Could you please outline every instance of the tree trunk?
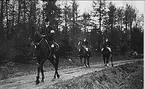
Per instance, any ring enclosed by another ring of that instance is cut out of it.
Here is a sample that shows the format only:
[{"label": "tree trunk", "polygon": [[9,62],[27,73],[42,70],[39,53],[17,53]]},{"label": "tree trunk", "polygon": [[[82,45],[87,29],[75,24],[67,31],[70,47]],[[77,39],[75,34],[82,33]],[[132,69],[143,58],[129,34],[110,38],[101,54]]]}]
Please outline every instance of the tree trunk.
[{"label": "tree trunk", "polygon": [[132,37],[132,22],[130,22],[130,40],[129,47],[131,47],[131,43]]},{"label": "tree trunk", "polygon": [[13,34],[13,31],[14,27],[13,29],[14,25],[14,7],[15,9],[14,1],[11,3],[13,3],[13,7],[12,14],[13,15],[12,18],[12,29],[11,27],[12,30],[11,30]]},{"label": "tree trunk", "polygon": [[3,0],[1,2],[1,14],[0,21],[0,25],[3,31]]},{"label": "tree trunk", "polygon": [[26,21],[26,1],[25,0],[23,1],[24,3],[24,15],[23,20],[25,24]]},{"label": "tree trunk", "polygon": [[64,12],[65,16],[64,18],[65,20],[65,29],[64,34],[67,35],[67,15],[66,11],[67,12],[65,7],[65,14]]},{"label": "tree trunk", "polygon": [[0,22],[0,45],[3,41],[4,39],[4,34],[3,21],[3,13],[4,5],[3,7],[4,1],[5,0],[1,0],[1,9]]},{"label": "tree trunk", "polygon": [[37,20],[36,13],[36,0],[34,0],[34,18],[33,16],[34,22],[34,26],[36,26],[36,18]]},{"label": "tree trunk", "polygon": [[9,26],[8,22],[9,24],[8,15],[8,1],[6,0],[6,22],[7,20],[6,25],[7,30],[6,33],[6,39],[8,39],[9,31]]},{"label": "tree trunk", "polygon": [[101,32],[101,24],[102,18],[101,5],[101,0],[100,1],[100,2],[99,6],[100,4],[99,8],[100,12],[99,13],[99,28]]},{"label": "tree trunk", "polygon": [[120,30],[122,31],[122,18],[120,23],[121,27]]},{"label": "tree trunk", "polygon": [[33,19],[33,1],[31,0],[30,1],[31,5],[30,3],[30,9],[29,20],[28,18],[29,22],[28,20],[29,24],[29,28],[31,29],[33,25],[33,21],[32,23]]},{"label": "tree trunk", "polygon": [[72,26],[73,37],[75,35],[75,31],[74,27],[75,23],[75,17],[74,13],[75,15],[74,11],[75,13],[74,1],[73,2],[73,6],[72,4],[73,9],[73,13],[72,11],[73,17],[73,28]]},{"label": "tree trunk", "polygon": [[7,22],[6,23],[7,29],[8,31],[8,26],[9,28],[8,23],[8,1],[6,0],[6,18]]},{"label": "tree trunk", "polygon": [[21,9],[21,0],[18,0],[18,6],[19,4],[18,9],[18,19],[17,23],[19,24],[20,23],[20,19]]}]

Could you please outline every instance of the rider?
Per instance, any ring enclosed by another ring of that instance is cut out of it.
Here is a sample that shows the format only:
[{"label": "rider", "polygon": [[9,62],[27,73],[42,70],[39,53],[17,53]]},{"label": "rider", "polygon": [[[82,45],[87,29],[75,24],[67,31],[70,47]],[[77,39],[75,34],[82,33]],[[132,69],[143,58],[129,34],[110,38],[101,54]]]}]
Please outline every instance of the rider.
[{"label": "rider", "polygon": [[54,29],[50,26],[50,22],[48,22],[50,21],[46,22],[46,29],[45,30],[46,38],[48,42],[48,45],[49,43],[52,51],[52,56],[55,57],[55,55],[54,55],[57,50],[58,52],[59,46],[55,41],[54,38],[55,30],[52,30]]},{"label": "rider", "polygon": [[[45,21],[45,26],[42,30],[40,34],[38,31],[34,32],[38,35],[39,35],[40,39],[41,38],[47,39],[46,40],[48,43],[50,45],[53,57],[55,57],[55,55],[54,55],[57,50],[58,52],[59,46],[56,42],[55,43],[54,36],[55,32],[51,26],[50,27],[50,23],[47,18]],[[40,40],[39,42],[37,42],[38,47],[39,46]]]},{"label": "rider", "polygon": [[88,42],[85,36],[82,42],[82,45],[88,47]]},{"label": "rider", "polygon": [[[81,46],[84,47],[88,52],[88,41],[85,36],[82,42],[81,41]],[[79,50],[79,51],[80,56],[82,52],[82,48],[81,47]],[[79,43],[80,43],[80,42],[79,41]]]},{"label": "rider", "polygon": [[110,42],[107,38],[103,43],[101,51],[101,53],[104,49],[105,48],[110,49],[108,50],[112,53],[110,46]]}]

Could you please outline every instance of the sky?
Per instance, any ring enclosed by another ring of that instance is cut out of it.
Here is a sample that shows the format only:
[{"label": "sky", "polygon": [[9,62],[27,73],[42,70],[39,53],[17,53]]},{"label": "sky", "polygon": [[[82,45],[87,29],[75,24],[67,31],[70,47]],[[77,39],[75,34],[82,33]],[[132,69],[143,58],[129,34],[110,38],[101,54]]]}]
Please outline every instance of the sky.
[{"label": "sky", "polygon": [[[125,0],[106,0],[109,1],[113,2],[113,5],[114,3],[116,7],[120,7],[121,6],[125,7],[126,2],[127,3],[131,5],[136,8],[139,12],[139,14],[144,14],[144,10],[145,6],[144,8],[145,2],[144,0],[127,0],[129,1]],[[79,9],[81,14],[85,12],[88,12],[92,10],[92,4],[93,0],[76,0],[79,5]],[[56,0],[62,2],[70,1],[71,0]],[[39,0],[40,5],[39,3],[40,6],[41,8],[42,2],[43,1]]]},{"label": "sky", "polygon": [[[131,5],[138,10],[139,10],[139,14],[144,14],[144,10],[145,6],[144,8],[145,2],[144,0],[139,0],[141,1],[137,0],[139,1],[135,0],[131,0],[127,1],[123,0],[117,0],[119,1],[115,0],[110,0],[108,1],[112,1],[113,5],[114,3],[116,7],[120,7],[121,6],[125,7],[126,2],[127,3]],[[92,0],[79,0],[77,1],[79,5],[80,13],[87,12],[92,10]]]},{"label": "sky", "polygon": [[[138,16],[141,14],[144,14],[145,12],[144,13],[145,8],[144,10],[145,7],[144,4],[145,6],[145,1],[144,0],[140,1],[142,0],[138,1],[140,0],[136,1],[138,0],[131,0],[127,1],[123,0],[117,0],[119,1],[115,0],[108,0],[106,1],[110,1],[114,4],[115,4],[116,7],[121,7],[121,6],[125,7],[126,3],[127,3],[137,10],[138,10],[138,14],[137,12]],[[79,10],[80,14],[81,14],[85,12],[89,12],[92,11],[93,7],[92,9],[92,0],[78,0],[77,3],[79,4],[79,8],[80,12]]]}]

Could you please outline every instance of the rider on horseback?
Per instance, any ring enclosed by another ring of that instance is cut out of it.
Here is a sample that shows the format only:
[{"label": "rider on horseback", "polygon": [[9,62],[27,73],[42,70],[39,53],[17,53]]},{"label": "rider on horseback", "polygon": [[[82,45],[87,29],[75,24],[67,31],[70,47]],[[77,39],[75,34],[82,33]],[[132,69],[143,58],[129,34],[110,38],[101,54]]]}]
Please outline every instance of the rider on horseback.
[{"label": "rider on horseback", "polygon": [[[43,39],[45,39],[47,41],[48,45],[50,45],[51,50],[52,54],[52,57],[55,58],[55,55],[53,55],[57,52],[55,51],[58,51],[59,47],[59,45],[55,42],[54,37],[55,32],[51,26],[50,27],[50,23],[46,18],[45,22],[45,26],[42,30],[40,34],[37,30],[35,33],[35,34],[39,35],[37,36],[36,37],[41,38],[41,40],[39,40],[35,42],[35,46],[37,46],[34,48],[39,49],[39,45],[41,42],[42,38]],[[36,39],[38,38],[34,38]]]},{"label": "rider on horseback", "polygon": [[82,40],[82,45],[88,47],[88,42],[85,36],[83,42]]},{"label": "rider on horseback", "polygon": [[112,51],[110,47],[110,42],[107,38],[103,43],[102,47],[101,52],[105,49],[103,48],[107,48],[112,54]]},{"label": "rider on horseback", "polygon": [[88,47],[89,46],[88,41],[85,36],[84,39],[81,43],[80,41],[81,45],[82,46],[80,49],[79,48],[79,52],[80,56],[82,52],[82,48],[83,46],[83,48],[85,48],[87,52],[89,50]]}]

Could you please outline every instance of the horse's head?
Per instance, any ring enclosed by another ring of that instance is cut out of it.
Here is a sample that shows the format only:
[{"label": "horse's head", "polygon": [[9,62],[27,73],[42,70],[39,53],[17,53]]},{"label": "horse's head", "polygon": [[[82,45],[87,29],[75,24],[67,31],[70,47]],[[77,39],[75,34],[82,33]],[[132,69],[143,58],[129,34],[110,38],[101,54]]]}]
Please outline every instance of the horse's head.
[{"label": "horse's head", "polygon": [[29,45],[29,49],[31,53],[31,55],[33,55],[34,56],[36,51],[37,45],[41,39],[41,37],[40,37],[38,32],[37,31],[33,33],[29,36],[29,38],[28,39],[30,44]]}]

